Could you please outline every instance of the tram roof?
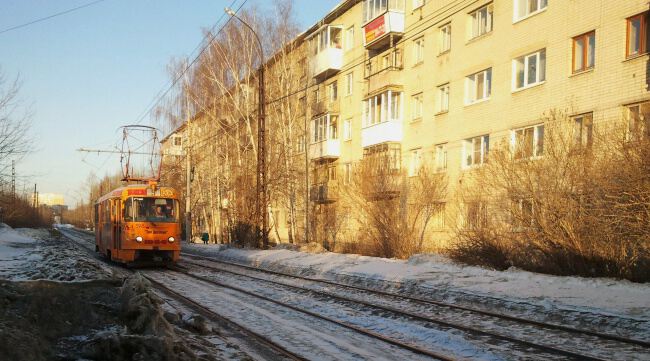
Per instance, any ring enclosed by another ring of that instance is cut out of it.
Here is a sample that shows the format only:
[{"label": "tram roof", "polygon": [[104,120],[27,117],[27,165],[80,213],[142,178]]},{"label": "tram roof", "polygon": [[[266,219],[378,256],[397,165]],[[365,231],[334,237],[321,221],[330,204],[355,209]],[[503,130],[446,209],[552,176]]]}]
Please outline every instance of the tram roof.
[{"label": "tram roof", "polygon": [[[165,197],[168,198],[177,198],[178,194],[174,188],[161,186],[161,187],[156,186],[156,190],[154,193],[150,184],[131,184],[117,188],[101,196],[95,203],[99,203],[111,198],[119,198],[130,195],[135,196]],[[150,193],[147,191],[149,190],[153,191]]]}]

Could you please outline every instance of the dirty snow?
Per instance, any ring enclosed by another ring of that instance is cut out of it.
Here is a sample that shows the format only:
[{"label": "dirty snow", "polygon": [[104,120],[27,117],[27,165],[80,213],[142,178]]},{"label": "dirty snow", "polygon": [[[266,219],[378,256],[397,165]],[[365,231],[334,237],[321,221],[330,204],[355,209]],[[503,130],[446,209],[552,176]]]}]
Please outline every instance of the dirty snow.
[{"label": "dirty snow", "polygon": [[299,274],[331,279],[351,276],[366,283],[376,281],[392,283],[398,285],[416,285],[421,288],[452,290],[460,295],[472,295],[535,305],[544,308],[555,308],[573,310],[582,310],[610,315],[615,315],[650,321],[650,284],[641,284],[612,279],[553,276],[533,273],[512,268],[504,272],[472,266],[461,265],[439,255],[416,255],[407,260],[386,259],[366,256],[329,253],[309,253],[285,249],[265,250],[245,250],[216,245],[184,245],[185,251],[278,270],[290,270]]}]

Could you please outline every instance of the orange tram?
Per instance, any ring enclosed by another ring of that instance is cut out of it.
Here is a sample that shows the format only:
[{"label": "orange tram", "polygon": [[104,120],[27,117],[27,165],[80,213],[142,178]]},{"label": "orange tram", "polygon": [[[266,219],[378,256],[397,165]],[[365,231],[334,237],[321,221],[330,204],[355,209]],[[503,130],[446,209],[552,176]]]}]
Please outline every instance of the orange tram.
[{"label": "orange tram", "polygon": [[176,263],[180,256],[180,235],[181,231],[178,194],[173,188],[165,187],[158,187],[156,181],[145,184],[130,185],[118,188],[99,198],[95,205],[94,212],[96,250],[111,260],[129,265],[168,265]]}]

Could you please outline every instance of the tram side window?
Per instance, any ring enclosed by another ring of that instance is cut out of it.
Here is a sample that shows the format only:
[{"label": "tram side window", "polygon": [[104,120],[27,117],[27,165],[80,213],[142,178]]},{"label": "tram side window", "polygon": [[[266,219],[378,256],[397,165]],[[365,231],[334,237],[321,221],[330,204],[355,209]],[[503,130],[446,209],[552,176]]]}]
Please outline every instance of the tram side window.
[{"label": "tram side window", "polygon": [[131,197],[124,202],[123,215],[123,217],[124,221],[128,222],[133,221],[133,208],[132,206],[133,202]]},{"label": "tram side window", "polygon": [[99,221],[99,204],[95,204],[94,207],[94,221],[96,225]]}]

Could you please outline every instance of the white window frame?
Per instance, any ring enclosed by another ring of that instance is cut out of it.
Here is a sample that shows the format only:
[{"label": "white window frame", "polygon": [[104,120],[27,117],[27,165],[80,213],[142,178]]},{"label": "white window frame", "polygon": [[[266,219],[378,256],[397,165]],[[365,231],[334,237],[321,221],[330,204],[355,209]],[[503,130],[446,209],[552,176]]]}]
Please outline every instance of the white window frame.
[{"label": "white window frame", "polygon": [[347,28],[346,27],[345,34],[344,47],[345,47],[344,51],[349,51],[353,49],[354,47],[354,25]]},{"label": "white window frame", "polygon": [[[492,68],[488,68],[472,74],[466,77],[466,91],[465,104],[468,105],[484,101],[489,100],[491,95],[492,72]],[[483,81],[483,89],[480,95],[479,93],[479,88],[477,85],[477,81],[480,77]]]},{"label": "white window frame", "polygon": [[423,36],[413,40],[413,49],[414,65],[416,65],[420,64],[424,62],[424,38]]},{"label": "white window frame", "polygon": [[348,185],[352,183],[352,163],[346,163],[344,164],[343,165],[344,174],[343,177],[343,183],[344,185]]},{"label": "white window frame", "polygon": [[[646,138],[646,137],[650,136],[650,115],[650,102],[646,101],[640,103],[630,104],[626,106],[627,115],[628,121],[626,135],[627,141],[634,141]],[[637,112],[633,112],[632,108],[638,108]]]},{"label": "white window frame", "polygon": [[409,167],[408,173],[409,177],[411,177],[418,176],[421,165],[421,148],[417,148],[410,150],[410,154]]},{"label": "white window frame", "polygon": [[334,81],[328,85],[329,95],[329,101],[331,102],[336,102],[334,101],[338,100],[338,81]]},{"label": "white window frame", "polygon": [[447,143],[443,143],[435,145],[435,172],[446,172],[448,164],[447,161]]},{"label": "white window frame", "polygon": [[426,4],[426,0],[412,0],[412,9],[415,10],[425,5]]},{"label": "white window frame", "polygon": [[345,78],[346,80],[346,96],[351,96],[353,93],[353,89],[354,79],[353,72],[348,72],[350,73],[347,73]]},{"label": "white window frame", "polygon": [[315,144],[324,141],[338,139],[338,115],[325,114],[312,119],[311,124],[311,144]]},{"label": "white window frame", "polygon": [[423,93],[421,92],[416,94],[412,95],[412,121],[418,120],[422,118],[423,114],[423,108],[424,104],[423,99]]},{"label": "white window frame", "polygon": [[446,83],[437,87],[438,93],[438,113],[442,113],[447,112],[449,111],[450,89],[450,83]]},{"label": "white window frame", "polygon": [[573,121],[573,139],[574,146],[579,147],[590,147],[593,143],[593,112],[589,112],[576,115],[571,117]]},{"label": "white window frame", "polygon": [[[467,169],[477,167],[482,165],[487,161],[487,157],[489,153],[489,135],[483,135],[474,137],[463,140],[462,155],[462,168]],[[478,155],[478,159],[476,159],[476,147],[478,143],[479,148]]]},{"label": "white window frame", "polygon": [[469,36],[470,40],[484,35],[492,32],[493,28],[493,5],[494,4],[490,3],[479,8],[469,13],[469,25],[468,30],[470,31]]},{"label": "white window frame", "polygon": [[[535,125],[518,128],[511,131],[511,149],[513,157],[518,160],[533,159],[543,156],[544,148],[544,123],[536,124]],[[532,131],[533,135],[531,139],[532,143],[529,148],[531,154],[520,154],[518,147],[522,145],[518,140],[521,136],[525,136],[526,131]]]},{"label": "white window frame", "polygon": [[[513,59],[512,64],[512,87],[513,91],[516,91],[536,86],[544,83],[546,75],[546,49],[544,48],[532,53],[527,54]],[[534,79],[530,79],[533,60],[536,65],[534,73]],[[519,71],[523,71],[522,85],[519,84]]]},{"label": "white window frame", "polygon": [[447,52],[451,50],[451,23],[447,23],[439,28],[439,54],[442,54]]},{"label": "white window frame", "polygon": [[343,127],[343,133],[344,141],[348,141],[352,140],[352,118],[349,118],[344,120]]},{"label": "white window frame", "polygon": [[[542,12],[546,10],[548,5],[548,0],[513,0],[513,23],[515,23],[523,20]],[[535,5],[536,9],[530,12],[531,5]],[[522,15],[521,9],[524,9],[524,13]]]},{"label": "white window frame", "polygon": [[381,123],[389,121],[401,121],[403,109],[402,104],[402,92],[390,90],[386,91],[366,99],[362,103],[362,125],[365,128]]}]

